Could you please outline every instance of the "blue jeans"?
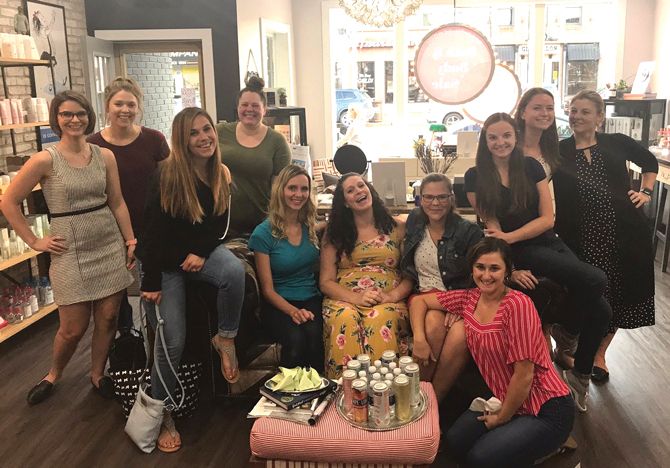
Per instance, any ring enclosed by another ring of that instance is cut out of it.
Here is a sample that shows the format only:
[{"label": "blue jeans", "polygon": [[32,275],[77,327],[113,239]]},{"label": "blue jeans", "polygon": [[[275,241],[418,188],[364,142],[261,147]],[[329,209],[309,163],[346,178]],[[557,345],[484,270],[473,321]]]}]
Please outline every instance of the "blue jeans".
[{"label": "blue jeans", "polygon": [[314,314],[314,320],[298,325],[288,315],[268,304],[263,307],[263,318],[268,324],[271,332],[276,341],[281,344],[281,366],[289,368],[300,366],[310,366],[320,373],[324,372],[324,347],[322,331],[323,326],[322,307],[323,298],[319,295],[304,301],[287,301],[299,309],[304,308]]},{"label": "blue jeans", "polygon": [[483,421],[476,420],[482,413],[468,410],[460,416],[447,433],[448,450],[460,461],[465,461],[468,467],[476,468],[531,467],[534,461],[557,450],[568,437],[574,422],[574,404],[571,395],[549,399],[543,404],[537,416],[527,415],[516,415],[508,422],[491,430],[487,429]]},{"label": "blue jeans", "polygon": [[602,270],[580,260],[564,243],[560,238],[556,237],[542,245],[512,246],[513,260],[516,268],[531,270],[534,275],[547,277],[568,289],[568,306],[579,313],[568,314],[577,319],[562,324],[573,334],[579,334],[578,348],[575,354],[574,368],[580,373],[590,375],[595,355],[600,344],[607,331],[612,315],[611,307],[603,295],[608,279]]},{"label": "blue jeans", "polygon": [[[179,366],[184,348],[186,335],[185,279],[203,281],[218,288],[217,302],[218,322],[218,334],[224,338],[234,338],[237,334],[244,297],[245,281],[245,270],[240,260],[236,257],[223,245],[219,245],[206,260],[202,269],[198,272],[185,272],[181,270],[162,271],[160,314],[164,322],[163,331],[170,361],[175,369]],[[175,389],[176,379],[169,365],[157,330],[154,348],[154,364],[152,370],[152,397],[165,400],[170,392]],[[157,328],[157,318],[154,303],[146,303],[147,316],[152,327]],[[157,370],[158,365],[165,382],[165,388],[161,383]]]}]

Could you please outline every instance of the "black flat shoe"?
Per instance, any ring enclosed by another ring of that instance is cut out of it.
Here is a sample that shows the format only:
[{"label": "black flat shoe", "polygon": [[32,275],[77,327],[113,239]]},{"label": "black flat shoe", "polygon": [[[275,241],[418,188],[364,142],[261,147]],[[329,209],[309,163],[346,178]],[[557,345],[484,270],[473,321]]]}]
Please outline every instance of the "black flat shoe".
[{"label": "black flat shoe", "polygon": [[98,385],[92,384],[95,391],[101,396],[106,399],[115,399],[113,380],[108,376],[102,376],[98,381]]},{"label": "black flat shoe", "polygon": [[42,380],[41,382],[32,388],[29,392],[27,396],[27,400],[28,404],[33,405],[40,403],[48,398],[52,394],[54,385],[50,382],[46,380]]},{"label": "black flat shoe", "polygon": [[609,372],[601,367],[595,366],[592,369],[591,380],[596,383],[604,383],[608,381],[609,379]]}]

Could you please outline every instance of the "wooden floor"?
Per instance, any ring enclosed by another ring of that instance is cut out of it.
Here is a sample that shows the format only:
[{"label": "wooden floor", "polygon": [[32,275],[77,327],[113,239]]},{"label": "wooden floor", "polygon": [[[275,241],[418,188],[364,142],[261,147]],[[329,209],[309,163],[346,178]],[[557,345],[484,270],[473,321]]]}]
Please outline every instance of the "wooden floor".
[{"label": "wooden floor", "polygon": [[[118,404],[103,399],[92,392],[88,379],[90,332],[86,336],[51,399],[35,407],[29,407],[25,401],[27,390],[44,376],[48,368],[51,344],[57,325],[57,318],[52,315],[0,345],[0,467],[60,467],[211,466],[231,468],[244,467],[250,455],[248,441],[251,422],[244,418],[252,402],[215,403],[204,401],[196,415],[180,424],[184,447],[176,454],[163,454],[157,451],[149,455],[142,454],[123,433],[124,418]],[[661,274],[657,269],[657,326],[631,331],[621,331],[607,356],[612,378],[605,386],[592,386],[588,414],[578,416],[573,434],[580,445],[576,452],[555,457],[541,465],[547,468],[573,468],[581,462],[581,467],[646,468],[670,466],[670,384],[670,298],[670,273]],[[433,467],[456,467],[442,452]]]}]

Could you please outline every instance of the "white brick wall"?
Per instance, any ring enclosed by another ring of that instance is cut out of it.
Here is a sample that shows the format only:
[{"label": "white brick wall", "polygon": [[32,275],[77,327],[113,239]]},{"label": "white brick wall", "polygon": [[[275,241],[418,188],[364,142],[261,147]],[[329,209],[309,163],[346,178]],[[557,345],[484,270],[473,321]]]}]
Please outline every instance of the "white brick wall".
[{"label": "white brick wall", "polygon": [[126,54],[127,74],[137,81],[144,93],[144,117],[142,121],[143,125],[161,131],[169,141],[173,114],[174,84],[172,74],[172,61],[167,53],[155,53],[151,54]]},{"label": "white brick wall", "polygon": [[[71,73],[72,89],[85,93],[84,67],[85,62],[83,57],[82,42],[86,36],[87,32],[86,28],[84,0],[47,0],[51,3],[64,6],[66,19],[68,46]],[[11,97],[19,98],[28,96],[30,92],[30,84],[28,68],[11,68],[5,70]],[[7,33],[14,33],[13,26],[13,18],[16,13],[16,8],[23,3],[19,0],[0,0],[3,6],[0,10],[0,32]],[[17,144],[17,154],[29,154],[36,150],[36,137],[33,129],[15,131],[15,140]],[[5,170],[5,156],[12,154],[11,140],[9,131],[0,131],[0,169]],[[0,86],[2,80],[0,76]]]}]

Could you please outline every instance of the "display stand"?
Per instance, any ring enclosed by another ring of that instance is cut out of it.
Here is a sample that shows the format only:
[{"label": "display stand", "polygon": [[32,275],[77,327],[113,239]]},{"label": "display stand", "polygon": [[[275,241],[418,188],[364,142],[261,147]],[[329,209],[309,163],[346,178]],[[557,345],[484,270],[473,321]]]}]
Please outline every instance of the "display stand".
[{"label": "display stand", "polygon": [[[55,83],[53,66],[49,60],[13,59],[0,59],[0,71],[3,82],[4,98],[9,97],[9,91],[5,69],[16,67],[29,67],[30,77],[31,96],[36,98],[36,89],[33,68],[37,66],[45,66],[50,68],[52,83]],[[57,305],[53,303],[44,306],[31,316],[18,323],[10,324],[0,330],[0,343],[44,317],[57,310]],[[0,125],[0,131],[10,131],[13,155],[17,153],[16,149],[15,130],[20,129],[33,128],[35,129],[38,152],[42,149],[40,127],[49,125],[49,121],[40,121],[27,123],[7,125]],[[0,262],[0,275],[15,283],[19,283],[10,275],[6,271],[24,262],[29,262],[43,253],[31,250]],[[38,184],[32,191],[38,191],[42,189]],[[32,275],[32,265],[29,269]]]}]

